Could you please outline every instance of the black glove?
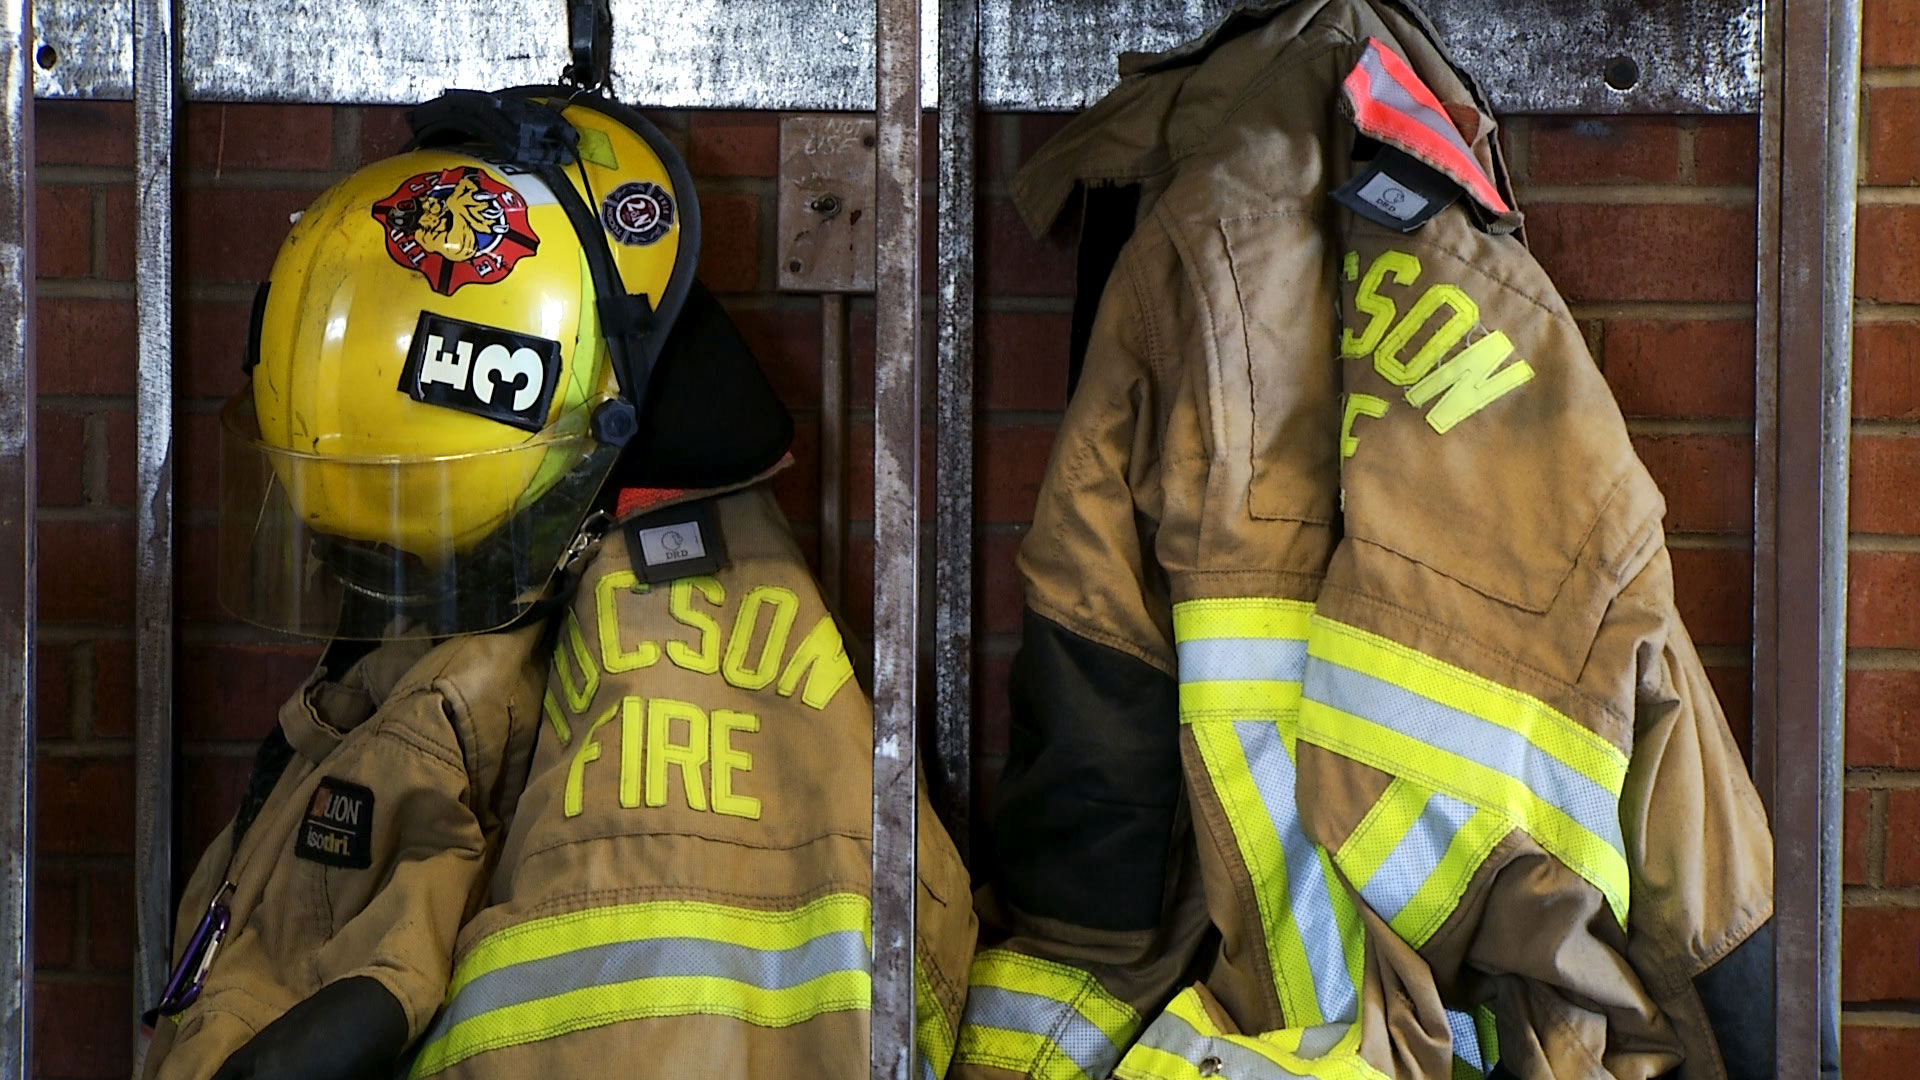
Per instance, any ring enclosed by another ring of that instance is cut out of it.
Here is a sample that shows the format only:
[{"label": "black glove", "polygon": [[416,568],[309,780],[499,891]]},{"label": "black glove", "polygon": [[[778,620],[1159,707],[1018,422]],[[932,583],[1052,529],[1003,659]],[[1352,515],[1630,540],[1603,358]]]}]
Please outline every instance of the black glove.
[{"label": "black glove", "polygon": [[407,1043],[408,1027],[403,1008],[383,984],[369,977],[355,977],[329,984],[264,1028],[230,1057],[211,1080],[360,1080],[367,1077],[386,1077]]}]

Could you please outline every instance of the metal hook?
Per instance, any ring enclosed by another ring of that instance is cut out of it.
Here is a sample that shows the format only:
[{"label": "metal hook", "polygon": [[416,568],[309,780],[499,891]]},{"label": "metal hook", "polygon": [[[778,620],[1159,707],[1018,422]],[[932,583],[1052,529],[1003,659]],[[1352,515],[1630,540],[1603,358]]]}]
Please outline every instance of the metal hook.
[{"label": "metal hook", "polygon": [[561,81],[584,90],[611,89],[611,48],[612,26],[611,0],[568,0],[568,15],[571,62],[563,71]]}]

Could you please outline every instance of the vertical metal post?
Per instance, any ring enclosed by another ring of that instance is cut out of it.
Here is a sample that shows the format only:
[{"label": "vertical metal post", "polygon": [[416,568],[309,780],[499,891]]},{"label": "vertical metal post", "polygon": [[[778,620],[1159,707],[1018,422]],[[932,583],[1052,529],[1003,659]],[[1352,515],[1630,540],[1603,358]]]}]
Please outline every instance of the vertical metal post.
[{"label": "vertical metal post", "polygon": [[968,854],[971,800],[974,382],[975,310],[975,162],[979,28],[979,0],[941,0],[939,21],[937,324],[936,537],[934,654],[936,751],[934,769],[942,816],[963,857]]},{"label": "vertical metal post", "polygon": [[[178,78],[173,0],[136,0],[134,9],[135,135],[137,200],[136,289],[137,350],[135,560],[135,897],[137,941],[133,990],[135,1012],[156,1002],[168,971],[173,829],[173,409],[172,309],[173,291],[173,180]],[[143,1050],[136,1053],[135,1073],[138,1077]],[[136,1027],[135,1046],[144,1046]]]},{"label": "vertical metal post", "polygon": [[0,874],[0,1077],[29,1077],[33,964],[31,900],[34,843],[33,804],[36,583],[34,517],[36,498],[35,422],[36,398],[32,292],[35,278],[35,211],[31,0],[5,0],[0,24],[8,46],[0,54],[5,99],[0,121],[0,848],[4,848],[4,870]]},{"label": "vertical metal post", "polygon": [[831,611],[844,617],[846,598],[844,591],[847,530],[846,473],[848,442],[847,400],[849,357],[847,298],[843,293],[821,294],[821,359],[819,540],[821,588]]},{"label": "vertical metal post", "polygon": [[1772,812],[1775,841],[1777,1072],[1781,1080],[1837,1075],[1841,823],[1847,568],[1847,513],[1859,65],[1860,0],[1786,0],[1768,7],[1760,217],[1758,474],[1763,478],[1756,501],[1755,763]]},{"label": "vertical metal post", "polygon": [[874,1080],[909,1080],[913,1054],[913,961],[916,885],[916,720],[919,607],[920,241],[920,13],[918,0],[876,0],[876,172],[875,491],[873,916],[871,1071]]}]

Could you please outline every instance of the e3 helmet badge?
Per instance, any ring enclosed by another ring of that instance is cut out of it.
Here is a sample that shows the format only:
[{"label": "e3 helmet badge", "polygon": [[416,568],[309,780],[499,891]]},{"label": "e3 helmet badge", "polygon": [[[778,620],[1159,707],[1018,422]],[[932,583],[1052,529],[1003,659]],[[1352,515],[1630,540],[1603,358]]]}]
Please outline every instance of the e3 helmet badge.
[{"label": "e3 helmet badge", "polygon": [[675,207],[671,196],[659,185],[645,181],[633,181],[618,186],[603,201],[601,216],[604,225],[610,234],[622,244],[640,246],[653,244],[666,235],[675,223]]},{"label": "e3 helmet badge", "polygon": [[373,205],[371,214],[383,225],[387,250],[397,264],[419,271],[438,294],[450,295],[467,283],[491,284],[505,278],[519,259],[536,251],[540,240],[528,222],[528,203],[516,190],[478,167],[458,166],[409,177],[393,194]]}]

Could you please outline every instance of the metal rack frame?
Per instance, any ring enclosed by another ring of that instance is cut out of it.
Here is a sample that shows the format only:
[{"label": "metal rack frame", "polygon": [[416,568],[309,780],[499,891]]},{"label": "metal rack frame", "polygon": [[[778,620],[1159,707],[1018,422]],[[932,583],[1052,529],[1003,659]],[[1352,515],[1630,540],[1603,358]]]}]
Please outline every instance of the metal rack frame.
[{"label": "metal rack frame", "polygon": [[[1755,445],[1754,770],[1775,819],[1780,1078],[1819,1076],[1822,1037],[1837,1037],[1840,747],[1845,646],[1847,436],[1860,0],[1518,0],[1504,5],[1429,0],[1430,12],[1503,110],[1530,112],[1761,112]],[[878,110],[875,501],[875,868],[874,913],[873,1077],[906,1080],[911,1060],[917,684],[923,631],[918,442],[921,415],[920,109],[938,105],[938,238],[932,652],[936,779],[963,844],[970,779],[975,123],[981,109],[1073,109],[1096,99],[1111,83],[1111,55],[1122,47],[1157,48],[1194,36],[1233,0],[876,0],[871,23],[829,0],[753,4],[752,19],[723,0],[688,0],[673,24],[616,40],[615,70],[645,72],[619,88],[646,106]],[[139,212],[136,566],[137,1002],[152,997],[165,974],[173,852],[172,191],[180,99],[356,102],[422,100],[452,65],[404,64],[339,34],[260,33],[263,6],[308,18],[355,19],[378,0],[345,0],[319,9],[295,0],[3,0],[5,112],[0,119],[0,715],[0,1077],[30,1076],[36,566],[34,552],[35,467],[33,94],[134,99]],[[456,42],[490,83],[546,81],[566,62],[565,26],[501,28],[472,6],[445,0],[386,20],[463,28],[424,40]],[[36,63],[36,45],[56,38],[69,48],[56,64]],[[1600,78],[1624,58],[1637,61],[1627,89]],[[1816,648],[1781,631],[1817,626]],[[1803,747],[1818,747],[1818,769],[1800,767]],[[837,500],[822,530],[845,529]]]}]

